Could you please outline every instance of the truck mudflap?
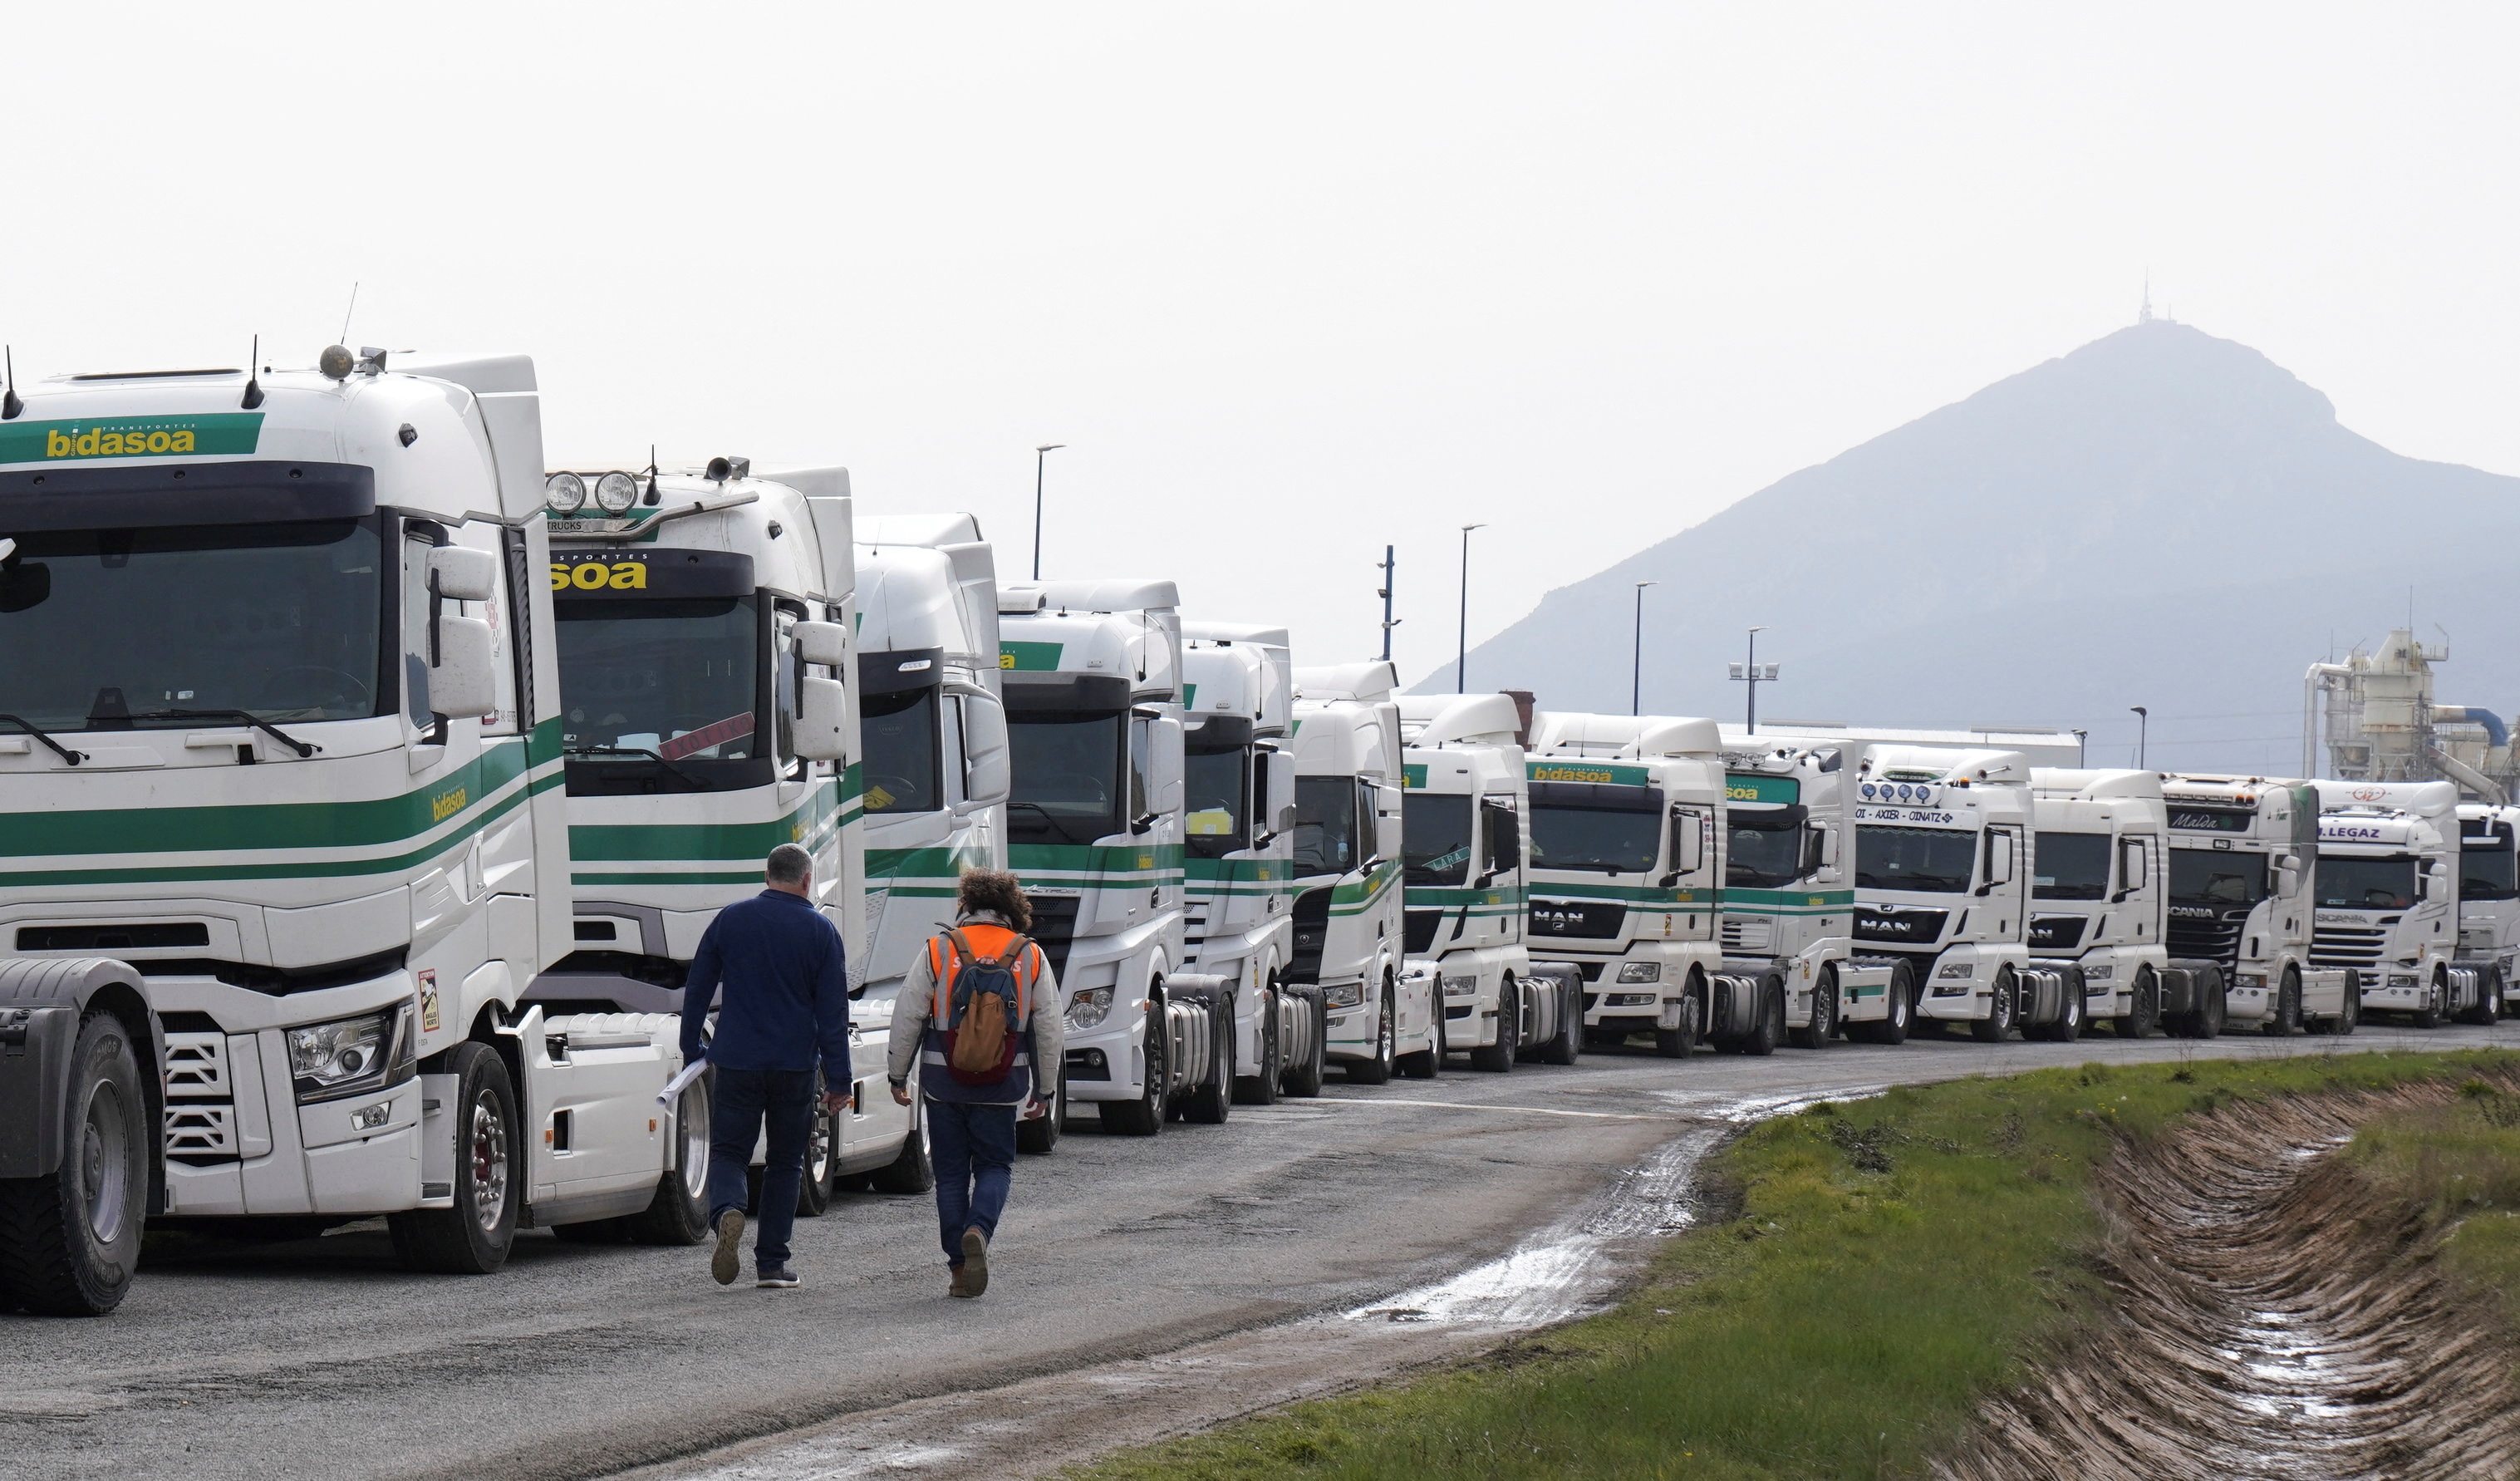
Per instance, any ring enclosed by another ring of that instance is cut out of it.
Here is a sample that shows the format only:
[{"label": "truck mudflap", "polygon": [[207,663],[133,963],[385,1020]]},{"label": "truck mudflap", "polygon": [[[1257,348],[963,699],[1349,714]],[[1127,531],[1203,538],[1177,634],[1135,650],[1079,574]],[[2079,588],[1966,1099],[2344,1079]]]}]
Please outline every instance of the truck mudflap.
[{"label": "truck mudflap", "polygon": [[[105,957],[0,961],[0,1179],[47,1178],[61,1166],[68,1144],[66,1125],[73,1045],[87,1008],[102,995],[126,1014],[146,1020],[133,1026],[151,1128],[163,1123],[165,1041],[160,1024],[148,1006],[142,977],[127,964]],[[150,1211],[162,1212],[162,1180],[153,1173]]]}]

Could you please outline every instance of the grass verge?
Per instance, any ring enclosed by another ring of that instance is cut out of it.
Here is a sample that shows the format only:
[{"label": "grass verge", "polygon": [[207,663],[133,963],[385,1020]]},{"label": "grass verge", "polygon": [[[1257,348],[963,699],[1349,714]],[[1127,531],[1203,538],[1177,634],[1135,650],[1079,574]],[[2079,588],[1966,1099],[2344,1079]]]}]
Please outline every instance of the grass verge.
[{"label": "grass verge", "polygon": [[2520,1097],[2499,1096],[2475,1076],[2511,1058],[2486,1051],[2466,1054],[2329,1053],[2275,1060],[2084,1066],[1898,1089],[1859,1104],[1822,1107],[1756,1127],[1711,1164],[1709,1185],[1723,1213],[1667,1244],[1631,1297],[1604,1314],[1517,1342],[1473,1365],[1334,1400],[1313,1402],[1174,1442],[1119,1454],[1071,1474],[1097,1481],[1466,1476],[1741,1478],[1914,1476],[1965,1427],[1978,1398],[2035,1352],[2071,1339],[2106,1297],[2085,1255],[2098,1234],[2089,1180],[2122,1138],[2154,1136],[2177,1116],[2238,1099],[2383,1087],[2425,1078],[2474,1081],[2470,1093],[2436,1124],[2397,1117],[2359,1139],[2353,1154],[2414,1196],[2468,1215],[2452,1247],[2476,1279],[2520,1289]]},{"label": "grass verge", "polygon": [[2421,1209],[2435,1226],[2449,1226],[2441,1257],[2448,1273],[2499,1310],[2505,1321],[2520,1326],[2520,1098],[2481,1079],[2467,1079],[2455,1102],[2395,1113],[2363,1124],[2345,1154],[2371,1182]]}]

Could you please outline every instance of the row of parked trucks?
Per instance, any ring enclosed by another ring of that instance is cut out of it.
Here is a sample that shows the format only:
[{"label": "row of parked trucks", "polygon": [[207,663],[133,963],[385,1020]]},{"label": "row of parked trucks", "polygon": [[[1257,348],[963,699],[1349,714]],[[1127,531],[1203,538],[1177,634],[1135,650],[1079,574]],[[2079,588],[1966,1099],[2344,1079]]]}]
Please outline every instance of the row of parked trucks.
[{"label": "row of parked trucks", "polygon": [[575,1240],[693,1243],[705,1234],[706,1081],[675,1092],[681,982],[714,911],[753,891],[772,846],[810,850],[816,898],[848,946],[858,1084],[816,1127],[799,1212],[818,1214],[843,1185],[925,1188],[924,1126],[875,1084],[894,995],[968,866],[1014,869],[1066,996],[1066,1063],[1020,1144],[1051,1151],[1075,1108],[1129,1135],[1350,1081],[1572,1060],[1590,1043],[1763,1053],[1960,1023],[1980,1038],[2221,1033],[2228,1022],[2348,1033],[2364,1010],[2492,1020],[2511,989],[2520,919],[2520,809],[2460,805],[2452,787],[2034,768],[2019,752],[1924,747],[1858,734],[1733,733],[1707,719],[1535,712],[1528,695],[1402,695],[1389,663],[1296,668],[1283,628],[1185,620],[1170,581],[1004,581],[968,514],[860,516],[842,469],[550,470],[531,363],[520,356],[414,356],[332,349],[315,369],[68,377],[0,407],[0,1308],[100,1313],[119,1302],[148,1224],[307,1229],[381,1215],[413,1268],[488,1273],[527,1226]]}]

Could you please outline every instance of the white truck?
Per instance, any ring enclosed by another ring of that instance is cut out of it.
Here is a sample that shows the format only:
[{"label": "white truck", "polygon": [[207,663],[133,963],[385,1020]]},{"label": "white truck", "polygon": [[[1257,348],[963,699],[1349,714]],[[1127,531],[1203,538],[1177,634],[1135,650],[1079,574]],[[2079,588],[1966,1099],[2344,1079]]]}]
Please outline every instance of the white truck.
[{"label": "white truck", "polygon": [[[1403,832],[1406,955],[1439,984],[1441,1011],[1427,1064],[1447,1053],[1466,1050],[1475,1069],[1508,1072],[1518,1056],[1523,995],[1533,968],[1526,945],[1528,785],[1521,738],[1524,723],[1513,697],[1502,693],[1407,695],[1399,699],[1405,779]],[[1404,997],[1395,1030],[1411,1034]]]},{"label": "white truck", "polygon": [[1232,985],[1189,971],[1184,917],[1185,760],[1181,698],[1183,658],[1176,587],[1169,581],[1108,579],[1000,585],[1001,669],[1012,758],[1008,818],[1011,861],[1033,902],[1033,937],[1048,954],[1066,999],[1068,1033],[1064,1076],[1070,1101],[1096,1104],[1104,1129],[1128,1135],[1154,1135],[1172,1116],[1216,1125],[1230,1115],[1234,1008]]},{"label": "white truck", "polygon": [[1980,1041],[2002,1042],[2016,1027],[2034,1038],[2070,1041],[2082,1028],[2084,990],[2079,969],[2035,966],[2028,944],[2033,849],[2030,766],[2018,752],[1878,746],[1868,748],[1856,774],[1856,939],[1873,952],[1904,959],[1919,983],[1918,1027],[1963,1022]]},{"label": "white truck", "polygon": [[2484,1013],[2489,974],[2478,965],[2458,963],[2459,914],[2456,883],[2461,857],[2456,786],[2448,782],[2368,782],[2314,781],[2319,801],[2318,847],[2312,891],[2315,919],[2311,960],[2319,967],[2351,967],[2360,975],[2360,1012],[2405,1012],[2416,1027],[2428,1029]]},{"label": "white truck", "polygon": [[655,1101],[679,1062],[675,1018],[652,1014],[552,1015],[520,995],[571,944],[560,704],[536,382],[525,356],[388,356],[332,347],[311,372],[240,370],[69,377],[0,401],[0,806],[12,820],[0,856],[0,1304],[61,1314],[110,1311],[131,1280],[144,1219],[257,1219],[314,1226],[383,1214],[402,1261],[424,1271],[489,1272],[504,1263],[517,1228],[628,1215],[640,1238],[688,1243],[704,1234],[705,1100]]},{"label": "white truck", "polygon": [[[2360,1018],[2360,993],[2353,968],[2314,964],[2310,888],[2319,851],[2317,793],[2309,782],[2234,774],[2164,772],[2161,776],[2170,848],[2167,876],[2166,945],[2175,963],[2218,968],[2211,978],[2200,971],[2162,979],[2157,1012],[2160,1023],[2184,1037],[2216,1037],[2231,1022],[2285,1023],[2285,1001],[2298,1004],[2291,1017],[2314,1034],[2351,1034]],[[2119,1026],[2120,1033],[2138,1034],[2145,1028],[2139,1001]]]},{"label": "white truck", "polygon": [[[1857,952],[1854,932],[1855,894],[1847,871],[1854,839],[1854,777],[1845,765],[1851,749],[1833,742],[1727,732],[1724,865],[1720,925],[1724,969],[1735,1003],[1782,1000],[1781,1020],[1797,1046],[1822,1048],[1835,1029],[1852,1039],[1890,1045],[1904,1042],[1913,1023],[1918,979],[1906,959]],[[1738,984],[1761,984],[1756,996]]]},{"label": "white truck", "polygon": [[[858,741],[853,505],[845,469],[812,469],[755,476],[747,459],[721,457],[682,473],[561,470],[546,480],[556,648],[560,665],[577,949],[527,993],[550,1011],[674,1013],[701,936],[722,906],[759,893],[762,859],[779,844],[796,842],[813,854],[815,902],[841,932],[856,988],[864,984],[864,845]],[[891,1191],[923,1190],[927,1174],[914,1117],[885,1094],[879,1058],[888,1017],[861,998],[852,1003],[853,1109],[817,1113],[798,1211],[821,1215],[841,1180],[869,1174]],[[605,1238],[612,1227],[600,1221],[562,1231],[568,1237]]]},{"label": "white truck", "polygon": [[1186,762],[1186,949],[1190,970],[1229,981],[1234,989],[1235,1095],[1246,1103],[1269,1104],[1281,1095],[1290,1067],[1317,1086],[1325,1047],[1318,992],[1290,991],[1284,975],[1294,955],[1296,775],[1291,744],[1293,680],[1288,638],[1284,628],[1210,623],[1185,623],[1183,702]]},{"label": "white truck", "polygon": [[2478,1007],[2481,1022],[2497,1022],[2520,989],[2520,807],[2462,803],[2457,810],[2461,838],[2458,964],[2486,976],[2489,985]]},{"label": "white truck", "polygon": [[[1318,988],[1326,1054],[1359,1083],[1385,1083],[1404,1054],[1412,1067],[1431,1068],[1437,1027],[1432,974],[1405,970],[1402,869],[1403,769],[1396,671],[1386,661],[1295,670],[1293,748],[1296,815],[1291,858],[1296,880],[1288,982]],[[1290,1067],[1286,1089],[1299,1096],[1319,1093],[1321,1074]]]},{"label": "white truck", "polygon": [[1571,1063],[1580,1041],[1607,1047],[1647,1033],[1665,1057],[1688,1055],[1701,1037],[1723,957],[1716,936],[1726,772],[1716,724],[1705,719],[1546,712],[1534,715],[1525,765],[1529,800],[1529,935],[1535,952],[1576,965],[1580,996],[1571,1015],[1558,1015],[1549,994],[1526,992],[1521,1040],[1554,1063]]}]

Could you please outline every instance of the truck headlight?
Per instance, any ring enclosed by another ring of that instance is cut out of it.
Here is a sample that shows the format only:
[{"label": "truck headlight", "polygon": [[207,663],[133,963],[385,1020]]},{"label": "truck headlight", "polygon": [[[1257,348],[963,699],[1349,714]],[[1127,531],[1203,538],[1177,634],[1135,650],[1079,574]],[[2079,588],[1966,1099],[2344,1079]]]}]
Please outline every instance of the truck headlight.
[{"label": "truck headlight", "polygon": [[325,1023],[286,1030],[295,1098],[301,1105],[357,1095],[402,1083],[416,1073],[416,1046],[412,1030],[412,1006],[408,1002],[386,1009]]},{"label": "truck headlight", "polygon": [[1066,1007],[1065,1018],[1069,1026],[1078,1029],[1089,1029],[1100,1025],[1107,1018],[1115,992],[1110,986],[1081,989],[1072,995]]},{"label": "truck headlight", "polygon": [[2413,988],[2417,980],[2414,974],[2399,973],[2388,974],[2387,985],[2391,988]]},{"label": "truck headlight", "polygon": [[1364,994],[1364,984],[1360,982],[1330,985],[1325,989],[1325,1001],[1327,1006],[1333,1008],[1354,1008],[1362,1005]]},{"label": "truck headlight", "polygon": [[2087,983],[2095,982],[2106,982],[2113,979],[2114,965],[2099,965],[2084,967],[2084,977]]},{"label": "truck headlight", "polygon": [[2243,971],[2235,973],[2235,980],[2238,985],[2246,988],[2263,989],[2268,981],[2268,974],[2263,971]]},{"label": "truck headlight", "polygon": [[1937,970],[1936,975],[1937,979],[1971,979],[1974,974],[1974,963],[1966,961],[1955,961],[1942,964]]},{"label": "truck headlight", "polygon": [[1615,980],[1622,984],[1656,983],[1661,980],[1661,963],[1649,961],[1623,962]]},{"label": "truck headlight", "polygon": [[1477,988],[1477,978],[1475,974],[1456,976],[1447,976],[1442,979],[1442,995],[1447,997],[1469,996],[1475,995]]}]

